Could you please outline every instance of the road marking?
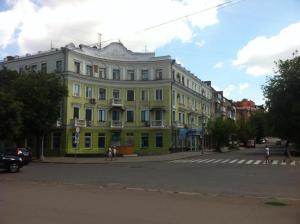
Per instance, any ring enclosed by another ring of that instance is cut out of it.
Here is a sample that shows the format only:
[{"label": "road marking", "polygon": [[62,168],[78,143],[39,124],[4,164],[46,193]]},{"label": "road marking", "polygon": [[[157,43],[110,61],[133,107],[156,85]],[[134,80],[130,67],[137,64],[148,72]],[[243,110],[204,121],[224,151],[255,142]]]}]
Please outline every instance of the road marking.
[{"label": "road marking", "polygon": [[256,165],[257,165],[261,163],[262,161],[263,160],[258,160],[253,164]]},{"label": "road marking", "polygon": [[225,163],[229,161],[231,159],[227,159],[223,161],[220,163]]},{"label": "road marking", "polygon": [[201,159],[196,162],[199,163],[209,160],[207,159]]},{"label": "road marking", "polygon": [[286,162],[284,161],[282,161],[280,165],[286,165]]},{"label": "road marking", "polygon": [[277,165],[279,161],[277,160],[273,160],[272,165]]},{"label": "road marking", "polygon": [[221,159],[215,161],[212,163],[217,163],[223,160]]},{"label": "road marking", "polygon": [[211,159],[209,160],[204,162],[204,163],[208,163],[216,160],[217,159]]},{"label": "road marking", "polygon": [[241,160],[237,162],[237,164],[241,164],[246,160]]},{"label": "road marking", "polygon": [[246,162],[246,164],[250,164],[255,160],[250,160]]},{"label": "road marking", "polygon": [[237,159],[235,159],[231,161],[228,163],[232,163],[231,164],[239,160]]},{"label": "road marking", "polygon": [[296,161],[292,161],[290,164],[290,165],[295,166],[296,165]]}]

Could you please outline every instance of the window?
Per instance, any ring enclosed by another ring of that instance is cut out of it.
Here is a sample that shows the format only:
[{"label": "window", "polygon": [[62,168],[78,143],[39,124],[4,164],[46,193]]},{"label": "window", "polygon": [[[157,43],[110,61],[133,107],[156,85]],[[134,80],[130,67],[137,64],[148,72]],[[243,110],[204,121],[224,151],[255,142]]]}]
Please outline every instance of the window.
[{"label": "window", "polygon": [[156,147],[159,148],[163,146],[163,137],[161,133],[157,133],[156,136]]},{"label": "window", "polygon": [[142,70],[141,74],[142,76],[142,80],[149,80],[149,71],[147,70]]},{"label": "window", "polygon": [[106,89],[104,88],[99,88],[99,100],[106,100]]},{"label": "window", "polygon": [[183,75],[182,78],[182,83],[184,86],[185,83]]},{"label": "window", "polygon": [[143,101],[147,101],[148,99],[148,90],[142,90],[141,93],[141,100]]},{"label": "window", "polygon": [[118,89],[113,89],[113,99],[120,99],[120,90]]},{"label": "window", "polygon": [[176,113],[173,109],[172,114],[172,121],[175,121],[176,119]]},{"label": "window", "polygon": [[146,122],[149,121],[149,110],[142,110],[141,113],[141,120],[142,122]]},{"label": "window", "polygon": [[133,122],[134,120],[134,114],[133,110],[127,110],[127,122]]},{"label": "window", "polygon": [[47,63],[42,63],[41,66],[41,72],[43,73],[47,73]]},{"label": "window", "polygon": [[102,109],[100,109],[99,112],[99,122],[105,122],[106,120],[106,110]]},{"label": "window", "polygon": [[86,121],[91,121],[92,119],[92,109],[90,108],[86,108],[86,118],[85,116]]},{"label": "window", "polygon": [[93,65],[93,72],[95,73],[99,73],[99,70],[98,65]]},{"label": "window", "polygon": [[162,95],[163,91],[162,93],[162,89],[156,89],[155,99],[158,100],[162,100],[163,96]]},{"label": "window", "polygon": [[187,79],[187,87],[189,87],[189,79]]},{"label": "window", "polygon": [[127,90],[127,101],[134,101],[134,90]]},{"label": "window", "polygon": [[61,134],[59,133],[53,133],[52,142],[52,149],[55,150],[59,150],[61,145]]},{"label": "window", "polygon": [[75,69],[75,73],[80,74],[80,62],[75,61],[74,64]]},{"label": "window", "polygon": [[113,69],[113,80],[120,80],[120,70],[118,69]]},{"label": "window", "polygon": [[134,80],[134,70],[127,70],[127,80]]},{"label": "window", "polygon": [[162,69],[156,69],[155,76],[156,80],[162,80]]},{"label": "window", "polygon": [[134,134],[132,133],[127,133],[126,136],[126,142],[127,146],[133,146],[134,140]]},{"label": "window", "polygon": [[37,65],[31,65],[31,71],[35,73],[36,71],[37,73]]},{"label": "window", "polygon": [[90,76],[93,76],[93,72],[92,67],[91,65],[86,65],[86,74]]},{"label": "window", "polygon": [[120,111],[114,110],[112,112],[112,120],[115,121],[120,121]]},{"label": "window", "polygon": [[84,140],[84,147],[87,148],[91,148],[91,137],[92,139],[91,133],[85,133]]},{"label": "window", "polygon": [[172,92],[172,105],[175,106],[176,105],[176,101],[175,94],[176,96],[174,89]]},{"label": "window", "polygon": [[156,110],[155,113],[155,120],[158,121],[162,121],[163,119],[163,111],[161,110]]},{"label": "window", "polygon": [[98,148],[105,148],[105,134],[103,133],[99,133],[98,136]]},{"label": "window", "polygon": [[77,119],[75,118],[79,119],[79,107],[78,106],[74,106],[73,109],[73,119]]},{"label": "window", "polygon": [[99,68],[99,78],[104,79],[106,79],[106,69],[104,68]]},{"label": "window", "polygon": [[148,147],[149,145],[149,138],[148,133],[142,133],[141,136],[141,147],[144,148]]},{"label": "window", "polygon": [[92,87],[88,86],[86,88],[86,98],[90,99],[91,97],[92,99]]},{"label": "window", "polygon": [[179,112],[179,122],[182,123],[183,123],[182,114],[183,113]]},{"label": "window", "polygon": [[56,72],[62,72],[62,61],[56,61]]}]

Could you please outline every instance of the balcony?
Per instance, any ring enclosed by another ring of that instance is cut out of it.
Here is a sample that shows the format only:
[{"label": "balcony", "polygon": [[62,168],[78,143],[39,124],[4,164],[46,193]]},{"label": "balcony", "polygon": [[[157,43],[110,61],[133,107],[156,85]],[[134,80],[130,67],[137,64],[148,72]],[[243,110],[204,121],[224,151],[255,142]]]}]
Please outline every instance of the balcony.
[{"label": "balcony", "polygon": [[122,121],[111,121],[111,128],[123,128],[123,124]]},{"label": "balcony", "polygon": [[122,101],[121,99],[112,98],[111,101],[111,106],[114,107],[122,107],[123,106]]},{"label": "balcony", "polygon": [[174,128],[184,128],[184,124],[178,121],[174,121],[172,124]]},{"label": "balcony", "polygon": [[91,120],[87,120],[86,123],[87,128],[88,127],[92,127],[92,121]]},{"label": "balcony", "polygon": [[165,127],[164,122],[165,121],[159,120],[153,120],[155,121],[151,121],[150,126],[151,127],[160,128],[164,128]]},{"label": "balcony", "polygon": [[87,125],[86,124],[86,120],[75,119],[71,119],[71,122],[70,122],[72,126],[77,127],[86,127]]}]

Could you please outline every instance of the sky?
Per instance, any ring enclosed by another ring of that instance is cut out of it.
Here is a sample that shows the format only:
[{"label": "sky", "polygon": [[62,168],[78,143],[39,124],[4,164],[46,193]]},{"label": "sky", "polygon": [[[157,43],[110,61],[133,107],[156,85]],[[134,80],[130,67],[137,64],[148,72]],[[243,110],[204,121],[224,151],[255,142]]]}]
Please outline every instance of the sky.
[{"label": "sky", "polygon": [[58,48],[70,43],[91,45],[99,42],[99,33],[101,33],[102,47],[113,41],[121,41],[129,50],[141,52],[154,51],[157,56],[169,55],[187,69],[204,81],[210,80],[214,89],[223,91],[226,98],[236,101],[246,98],[252,100],[259,105],[264,103],[262,88],[270,77],[274,76],[276,68],[274,61],[291,58],[296,49],[300,52],[300,0],[150,0],[0,0],[0,59],[10,55],[22,55],[50,49],[51,45]]}]

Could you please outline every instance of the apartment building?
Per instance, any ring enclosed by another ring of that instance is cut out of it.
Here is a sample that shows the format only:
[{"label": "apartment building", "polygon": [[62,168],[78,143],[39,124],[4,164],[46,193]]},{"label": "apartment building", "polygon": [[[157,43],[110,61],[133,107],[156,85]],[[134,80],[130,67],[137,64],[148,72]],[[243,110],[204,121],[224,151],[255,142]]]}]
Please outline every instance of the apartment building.
[{"label": "apartment building", "polygon": [[212,91],[209,85],[201,80],[174,60],[169,56],[157,56],[152,52],[133,52],[127,49],[122,43],[114,42],[101,49],[83,45],[76,46],[71,43],[61,48],[35,54],[28,54],[22,57],[16,56],[8,56],[0,65],[8,69],[18,71],[19,73],[34,72],[54,73],[61,75],[70,93],[61,106],[61,117],[54,126],[46,143],[46,153],[59,155],[72,154],[103,154],[109,146],[129,146],[137,153],[163,153],[174,147],[188,147],[194,149],[200,148],[204,127],[211,114]]}]

